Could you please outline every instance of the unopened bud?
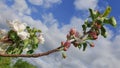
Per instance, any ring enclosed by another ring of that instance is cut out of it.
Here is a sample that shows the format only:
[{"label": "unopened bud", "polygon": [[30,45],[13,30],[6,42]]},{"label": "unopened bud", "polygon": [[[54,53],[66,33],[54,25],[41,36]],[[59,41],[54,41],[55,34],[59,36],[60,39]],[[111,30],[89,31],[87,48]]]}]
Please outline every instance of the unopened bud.
[{"label": "unopened bud", "polygon": [[69,35],[74,35],[76,33],[76,29],[75,28],[71,28],[69,33],[71,34]]}]

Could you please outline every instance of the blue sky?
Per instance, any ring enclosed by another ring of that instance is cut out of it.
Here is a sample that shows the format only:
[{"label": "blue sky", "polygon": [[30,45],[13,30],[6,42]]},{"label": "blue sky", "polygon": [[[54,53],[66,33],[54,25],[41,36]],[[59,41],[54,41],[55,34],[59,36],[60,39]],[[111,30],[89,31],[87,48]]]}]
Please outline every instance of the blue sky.
[{"label": "blue sky", "polygon": [[107,25],[106,27],[109,33],[108,38],[104,39],[104,38],[100,36],[99,39],[99,40],[94,41],[96,46],[93,48],[88,47],[86,51],[84,52],[71,46],[67,53],[68,57],[66,59],[62,59],[61,57],[61,53],[58,53],[52,54],[48,56],[37,58],[22,58],[37,66],[39,67],[37,68],[72,68],[119,68],[120,66],[120,54],[119,56],[120,50],[120,41],[119,43],[120,37],[120,23],[119,25],[120,19],[120,9],[119,5],[120,1],[118,0],[73,0],[0,0],[0,29],[8,29],[6,22],[6,20],[11,20],[18,19],[28,24],[29,26],[38,28],[42,30],[44,34],[45,40],[46,40],[44,45],[42,46],[40,45],[36,52],[42,52],[47,51],[51,49],[55,48],[59,46],[61,41],[65,41],[66,39],[66,35],[68,32],[70,28],[75,27],[77,30],[82,31],[81,25],[82,25],[84,21],[89,15],[88,8],[92,8],[96,10],[100,10],[102,13],[108,5],[112,7],[112,12],[111,10],[110,16],[114,16],[116,19],[118,24],[116,28],[114,28],[111,26]]}]

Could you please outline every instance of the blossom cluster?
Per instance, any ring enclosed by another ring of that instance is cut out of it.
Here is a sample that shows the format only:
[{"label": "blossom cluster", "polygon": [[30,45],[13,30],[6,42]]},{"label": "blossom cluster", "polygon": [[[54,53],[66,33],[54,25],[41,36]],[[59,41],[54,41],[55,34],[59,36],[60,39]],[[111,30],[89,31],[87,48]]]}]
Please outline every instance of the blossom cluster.
[{"label": "blossom cluster", "polygon": [[[16,20],[11,21],[7,21],[7,23],[10,28],[10,30],[6,31],[8,30],[2,29],[0,31],[0,39],[3,40],[1,39],[7,40],[7,44],[9,41],[13,42],[9,44],[12,46],[8,46],[3,50],[6,50],[7,53],[7,51],[11,51],[12,54],[14,52],[15,52],[14,49],[17,50],[16,51],[16,53],[18,49],[19,51],[21,47],[21,52],[24,48],[26,51],[26,48],[28,52],[30,48],[32,50],[33,50],[37,48],[36,46],[38,46],[38,44],[43,44],[45,40],[43,36],[43,33],[41,33],[41,30],[38,30],[34,28],[33,29],[28,26],[27,25],[26,23],[22,23],[22,22],[16,19]],[[0,52],[2,50],[3,51],[2,45],[0,45]],[[14,48],[13,49],[12,49],[10,48]],[[22,48],[21,46],[22,44]],[[31,48],[30,46],[31,44]],[[12,51],[13,50],[14,51],[13,52]],[[33,47],[35,48],[32,48]]]}]

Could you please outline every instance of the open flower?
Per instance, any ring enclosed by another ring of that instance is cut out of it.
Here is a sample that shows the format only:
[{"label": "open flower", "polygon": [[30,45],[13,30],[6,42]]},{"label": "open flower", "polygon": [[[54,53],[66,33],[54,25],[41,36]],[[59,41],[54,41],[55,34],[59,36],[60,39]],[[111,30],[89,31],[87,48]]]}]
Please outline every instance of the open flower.
[{"label": "open flower", "polygon": [[42,35],[43,34],[39,34],[38,39],[40,44],[43,44],[45,40]]},{"label": "open flower", "polygon": [[1,29],[0,32],[0,36],[6,36],[7,35],[7,31],[5,29]]},{"label": "open flower", "polygon": [[23,40],[27,39],[29,37],[29,33],[28,33],[24,31],[23,32],[19,32],[17,33],[19,37]]},{"label": "open flower", "polygon": [[16,19],[17,20],[9,21],[8,20],[8,24],[12,29],[13,30],[17,32],[20,32],[25,30],[26,28],[26,24],[25,23],[21,23],[20,21]]}]

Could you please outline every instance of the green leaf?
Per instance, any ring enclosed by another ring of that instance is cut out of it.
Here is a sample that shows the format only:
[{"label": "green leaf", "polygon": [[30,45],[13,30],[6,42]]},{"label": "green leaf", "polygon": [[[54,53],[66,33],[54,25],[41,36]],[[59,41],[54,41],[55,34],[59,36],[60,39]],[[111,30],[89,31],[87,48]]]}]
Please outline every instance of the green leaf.
[{"label": "green leaf", "polygon": [[87,25],[85,24],[82,25],[83,31],[86,31]]},{"label": "green leaf", "polygon": [[12,54],[12,51],[15,49],[13,48],[15,47],[12,46],[8,47],[8,49],[6,51],[7,54]]},{"label": "green leaf", "polygon": [[107,33],[105,28],[102,26],[101,29],[101,34],[105,39],[107,37]]},{"label": "green leaf", "polygon": [[27,54],[31,54],[35,51],[34,50],[31,50],[27,51]]},{"label": "green leaf", "polygon": [[19,37],[18,37],[16,32],[12,30],[11,29],[8,33],[9,38],[14,41],[18,41]]},{"label": "green leaf", "polygon": [[88,20],[85,20],[84,25],[87,27],[91,27],[91,23],[88,22]]},{"label": "green leaf", "polygon": [[62,55],[62,57],[65,59],[67,57],[65,52],[63,50]]},{"label": "green leaf", "polygon": [[104,18],[103,24],[104,23],[105,24],[109,24],[109,19],[108,18]]},{"label": "green leaf", "polygon": [[37,49],[38,48],[38,44],[33,44],[32,47],[32,49]]},{"label": "green leaf", "polygon": [[29,43],[29,39],[27,39],[23,41],[24,45],[25,49]]},{"label": "green leaf", "polygon": [[111,11],[111,7],[109,5],[104,12],[103,14],[103,18],[104,17],[108,16]]},{"label": "green leaf", "polygon": [[113,17],[112,16],[109,20],[109,23],[114,27],[116,27],[117,23],[116,24],[116,19]]},{"label": "green leaf", "polygon": [[90,9],[89,8],[90,15],[93,21],[94,21],[95,17],[95,14],[94,10]]},{"label": "green leaf", "polygon": [[40,30],[36,31],[39,32],[43,32]]},{"label": "green leaf", "polygon": [[32,43],[37,44],[39,43],[39,41],[37,37],[33,37],[33,41],[35,42]]},{"label": "green leaf", "polygon": [[82,45],[80,44],[79,43],[78,48],[81,49]]},{"label": "green leaf", "polygon": [[83,43],[83,51],[85,51],[87,46],[87,43]]}]

